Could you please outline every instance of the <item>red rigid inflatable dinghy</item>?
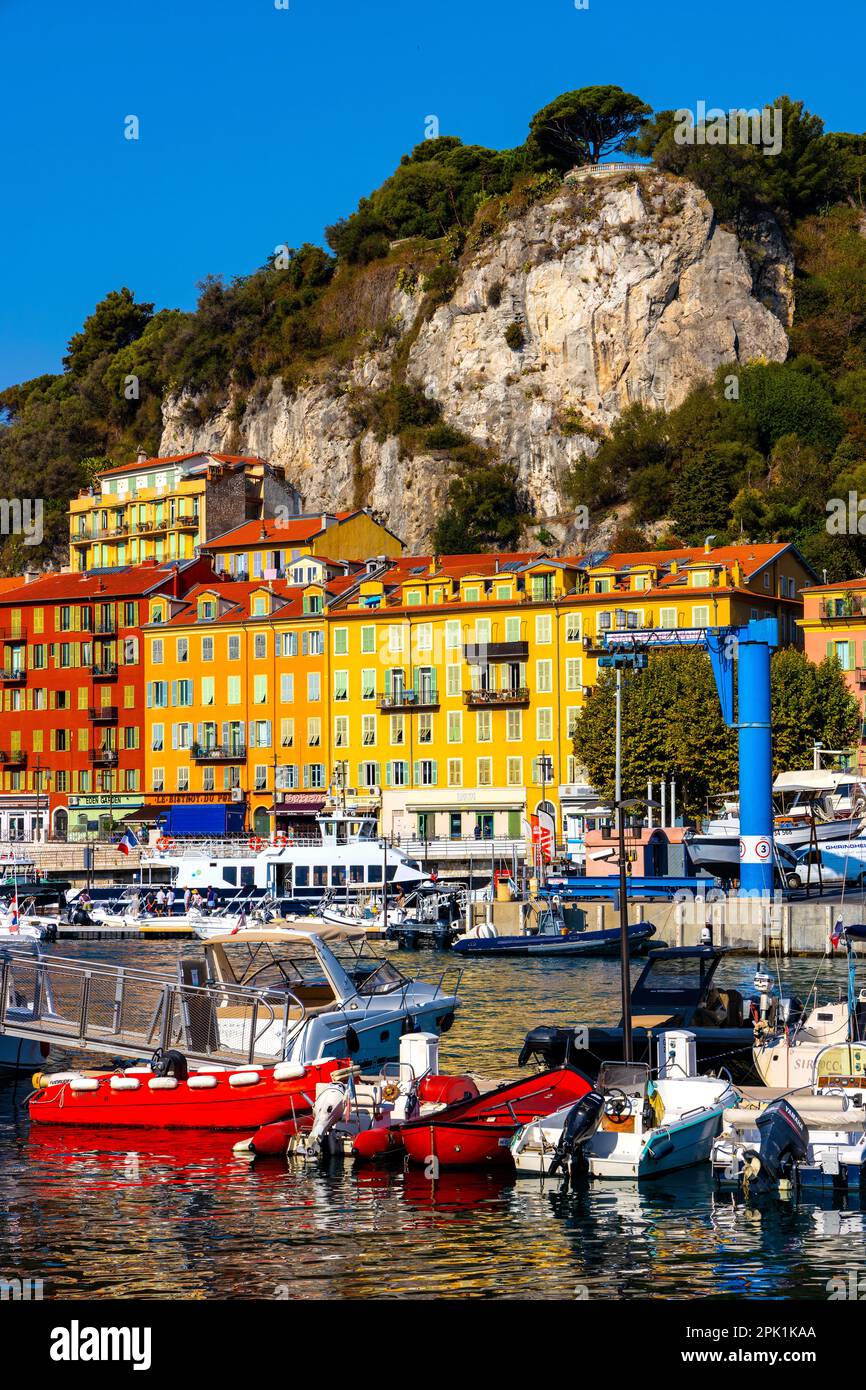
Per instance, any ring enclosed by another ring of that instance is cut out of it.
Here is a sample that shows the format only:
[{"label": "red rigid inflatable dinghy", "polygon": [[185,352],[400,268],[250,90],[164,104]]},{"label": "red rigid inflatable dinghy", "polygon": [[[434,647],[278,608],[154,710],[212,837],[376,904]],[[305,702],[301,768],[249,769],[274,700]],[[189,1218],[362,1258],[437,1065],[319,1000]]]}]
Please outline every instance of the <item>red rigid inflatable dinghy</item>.
[{"label": "red rigid inflatable dinghy", "polygon": [[335,1069],[347,1066],[346,1060],[329,1059],[306,1067],[284,1062],[271,1067],[240,1067],[228,1070],[209,1068],[190,1070],[186,1079],[156,1075],[149,1067],[133,1068],[123,1072],[42,1074],[34,1077],[35,1093],[29,1098],[29,1116],[34,1123],[71,1126],[243,1130],[311,1113],[317,1084],[328,1080]]},{"label": "red rigid inflatable dinghy", "polygon": [[398,1131],[403,1147],[412,1162],[425,1165],[435,1158],[440,1166],[463,1167],[508,1163],[510,1158],[509,1142],[519,1128],[534,1118],[548,1115],[572,1101],[579,1100],[592,1089],[592,1083],[574,1069],[562,1068],[503,1085],[487,1093],[449,1105],[439,1111],[403,1124]]}]

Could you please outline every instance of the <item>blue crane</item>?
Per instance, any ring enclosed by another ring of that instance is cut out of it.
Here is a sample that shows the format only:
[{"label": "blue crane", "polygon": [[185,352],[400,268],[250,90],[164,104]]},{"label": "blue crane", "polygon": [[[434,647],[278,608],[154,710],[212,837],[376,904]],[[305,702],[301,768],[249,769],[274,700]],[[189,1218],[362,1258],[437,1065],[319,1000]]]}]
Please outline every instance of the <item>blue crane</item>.
[{"label": "blue crane", "polygon": [[[758,896],[773,892],[774,876],[770,662],[772,652],[778,645],[778,621],[774,618],[754,619],[743,626],[685,629],[605,630],[598,666],[645,668],[649,651],[675,647],[698,647],[708,651],[725,724],[738,730],[740,830],[740,892],[745,896]],[[734,699],[734,663],[737,667],[736,718]]]}]

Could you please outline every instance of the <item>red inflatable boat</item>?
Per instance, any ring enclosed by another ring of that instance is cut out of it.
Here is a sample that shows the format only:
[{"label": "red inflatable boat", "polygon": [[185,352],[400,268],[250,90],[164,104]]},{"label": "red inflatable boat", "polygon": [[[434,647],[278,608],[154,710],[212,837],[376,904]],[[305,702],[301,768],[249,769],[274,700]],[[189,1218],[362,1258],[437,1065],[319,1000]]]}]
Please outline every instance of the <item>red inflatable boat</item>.
[{"label": "red inflatable boat", "polygon": [[318,1083],[328,1081],[334,1071],[347,1065],[346,1061],[330,1059],[305,1067],[283,1062],[271,1067],[241,1067],[227,1071],[209,1067],[190,1071],[182,1079],[174,1075],[158,1075],[148,1067],[131,1068],[124,1072],[70,1072],[58,1074],[37,1074],[33,1079],[36,1089],[28,1102],[31,1121],[37,1124],[71,1126],[243,1130],[311,1113]]},{"label": "red inflatable boat", "polygon": [[398,1135],[411,1162],[426,1165],[435,1159],[440,1167],[470,1167],[508,1163],[510,1159],[509,1142],[520,1127],[537,1117],[545,1116],[588,1093],[593,1084],[580,1073],[570,1068],[561,1068],[507,1084],[487,1093],[452,1104],[437,1112],[401,1125]]}]

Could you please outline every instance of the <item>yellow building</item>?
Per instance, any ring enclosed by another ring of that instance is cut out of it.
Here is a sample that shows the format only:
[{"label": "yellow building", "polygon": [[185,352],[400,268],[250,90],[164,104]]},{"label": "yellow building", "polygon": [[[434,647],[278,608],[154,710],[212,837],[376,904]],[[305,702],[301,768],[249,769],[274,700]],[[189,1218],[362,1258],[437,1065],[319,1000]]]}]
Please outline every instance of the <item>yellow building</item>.
[{"label": "yellow building", "polygon": [[397,558],[402,554],[402,542],[364,508],[346,512],[306,514],[288,518],[279,517],[248,523],[214,539],[202,548],[202,553],[211,557],[218,574],[237,579],[290,579],[295,583],[315,581],[320,573],[315,567],[297,565],[303,558],[318,557],[336,561],[356,562],[369,557]]},{"label": "yellow building", "polygon": [[276,831],[298,834],[309,830],[310,818],[324,806],[334,759],[329,737],[325,602],[355,581],[339,572],[311,586],[236,581],[200,584],[180,600],[154,599],[143,634],[146,664],[145,701],[146,799],[151,810],[165,816],[168,833],[210,828],[215,834],[244,830],[264,836]]},{"label": "yellow building", "polygon": [[794,548],[781,544],[558,558],[533,553],[446,557],[410,557],[353,567],[317,562],[311,578],[305,560],[288,565],[287,578],[202,585],[181,600],[153,599],[145,635],[148,785],[161,806],[212,804],[245,808],[245,827],[263,835],[275,829],[299,829],[336,786],[382,807],[385,830],[403,838],[524,838],[526,818],[547,811],[561,836],[591,794],[571,750],[574,725],[596,680],[598,643],[607,630],[688,629],[744,623],[753,617],[778,616],[782,644],[797,640],[798,594],[811,575]]},{"label": "yellow building", "polygon": [[195,453],[170,457],[148,458],[141,453],[136,462],[101,471],[93,485],[70,503],[70,562],[73,572],[192,558],[205,542],[240,525],[275,516],[286,521],[300,511],[300,495],[286,479],[284,470],[255,457]]}]

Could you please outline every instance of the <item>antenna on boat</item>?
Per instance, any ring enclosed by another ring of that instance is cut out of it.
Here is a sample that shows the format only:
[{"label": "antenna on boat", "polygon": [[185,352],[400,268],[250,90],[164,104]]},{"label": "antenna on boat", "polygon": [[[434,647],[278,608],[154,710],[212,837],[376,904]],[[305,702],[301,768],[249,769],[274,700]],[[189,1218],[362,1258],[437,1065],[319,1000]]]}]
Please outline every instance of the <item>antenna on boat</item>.
[{"label": "antenna on boat", "polygon": [[625,816],[627,811],[643,805],[658,806],[659,802],[651,802],[646,798],[633,798],[622,800],[618,796],[614,804],[617,813],[619,876],[620,959],[621,963],[622,1018],[623,1038],[623,1060],[630,1063],[633,1059],[629,941],[627,881],[625,849]]}]

